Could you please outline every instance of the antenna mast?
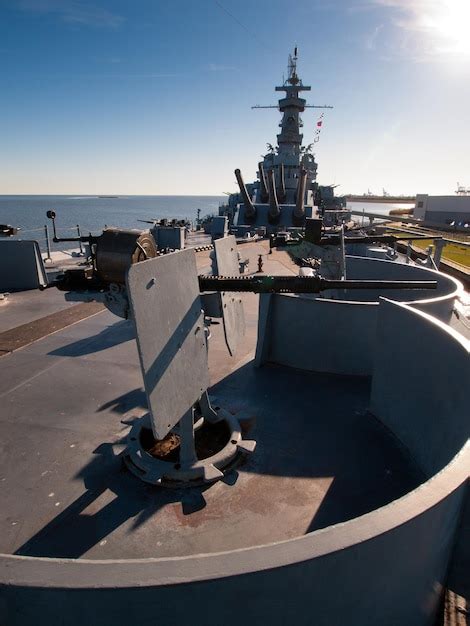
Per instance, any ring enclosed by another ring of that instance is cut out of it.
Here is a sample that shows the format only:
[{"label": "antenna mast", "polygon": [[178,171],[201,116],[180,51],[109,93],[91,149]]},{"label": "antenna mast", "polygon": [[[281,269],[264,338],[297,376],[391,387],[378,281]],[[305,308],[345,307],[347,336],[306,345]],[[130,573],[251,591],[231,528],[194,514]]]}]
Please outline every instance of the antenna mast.
[{"label": "antenna mast", "polygon": [[298,59],[297,52],[297,45],[294,49],[294,57],[289,53],[288,62],[288,77],[287,82],[293,85],[297,84],[299,81],[296,71],[297,59]]},{"label": "antenna mast", "polygon": [[[298,85],[297,89],[293,91],[297,92],[302,91],[309,91],[311,87],[306,87],[302,85],[302,81],[298,78],[297,71],[298,49],[296,45],[293,55],[289,54],[288,59],[288,78],[285,80],[283,74],[283,87],[275,87],[276,91],[284,91],[286,86],[292,93],[292,88]],[[332,109],[334,107],[327,105],[307,105],[304,100],[303,107],[304,108]],[[271,108],[281,110],[279,105],[253,105],[251,109],[266,109]]]}]

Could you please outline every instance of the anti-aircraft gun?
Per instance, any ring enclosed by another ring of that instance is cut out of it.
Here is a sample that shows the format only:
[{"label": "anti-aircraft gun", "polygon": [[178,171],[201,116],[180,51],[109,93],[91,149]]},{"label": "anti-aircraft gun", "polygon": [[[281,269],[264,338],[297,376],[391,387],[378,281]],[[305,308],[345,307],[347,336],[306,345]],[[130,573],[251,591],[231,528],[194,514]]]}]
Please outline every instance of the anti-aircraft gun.
[{"label": "anti-aircraft gun", "polygon": [[394,234],[365,233],[360,229],[349,228],[344,224],[334,227],[326,226],[323,218],[310,218],[306,217],[303,231],[292,234],[288,231],[270,235],[270,248],[275,246],[289,250],[291,255],[301,267],[311,268],[325,278],[344,281],[347,277],[347,255],[388,260],[395,260],[398,255],[397,249],[399,241],[406,241],[425,240],[427,236]]},{"label": "anti-aircraft gun", "polygon": [[89,244],[91,255],[89,265],[78,274],[75,270],[67,270],[56,280],[56,287],[69,291],[69,299],[95,299],[103,301],[112,312],[133,320],[149,411],[147,415],[133,424],[121,457],[131,472],[148,483],[164,486],[188,486],[217,480],[243,456],[255,451],[256,441],[244,439],[239,419],[221,406],[213,406],[209,397],[208,343],[210,335],[210,318],[222,319],[226,344],[231,355],[235,354],[245,333],[243,305],[238,293],[317,293],[333,289],[428,289],[436,286],[435,281],[364,281],[328,280],[318,276],[240,276],[236,242],[233,236],[214,241],[211,275],[198,275],[195,249],[160,254],[149,232],[107,229],[101,235],[79,238]]}]

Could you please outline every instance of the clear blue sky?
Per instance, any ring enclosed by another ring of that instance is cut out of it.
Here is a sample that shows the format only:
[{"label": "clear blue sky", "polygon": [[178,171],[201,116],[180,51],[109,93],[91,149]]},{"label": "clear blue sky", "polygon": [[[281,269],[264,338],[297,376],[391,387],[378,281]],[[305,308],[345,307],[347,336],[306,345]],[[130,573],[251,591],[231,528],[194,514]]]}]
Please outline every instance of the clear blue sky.
[{"label": "clear blue sky", "polygon": [[[234,168],[240,167],[247,182],[254,179],[259,156],[266,151],[266,142],[275,143],[279,113],[275,110],[251,110],[251,104],[276,104],[275,84],[280,84],[290,50],[297,44],[299,51],[299,73],[304,83],[312,86],[309,103],[335,105],[333,111],[326,111],[320,142],[315,145],[321,184],[338,183],[342,192],[382,191],[382,186],[392,193],[453,193],[457,181],[470,187],[470,0],[133,0],[0,0],[0,193],[167,194],[218,194],[235,189]],[[314,108],[304,113],[304,142],[312,142],[318,113]]]}]

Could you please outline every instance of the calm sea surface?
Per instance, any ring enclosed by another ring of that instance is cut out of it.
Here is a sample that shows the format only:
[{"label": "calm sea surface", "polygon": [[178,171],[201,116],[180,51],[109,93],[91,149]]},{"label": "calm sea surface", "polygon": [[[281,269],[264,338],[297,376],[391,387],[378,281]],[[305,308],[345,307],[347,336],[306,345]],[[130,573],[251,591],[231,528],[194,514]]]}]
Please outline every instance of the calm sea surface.
[{"label": "calm sea surface", "polygon": [[[22,228],[21,234],[22,238],[36,238],[44,248],[44,225],[49,222],[46,217],[46,211],[52,209],[56,211],[58,231],[63,236],[74,236],[78,223],[84,235],[90,232],[97,234],[106,226],[125,228],[144,228],[148,226],[138,220],[173,218],[195,220],[199,208],[202,217],[207,214],[216,213],[219,205],[225,200],[226,196],[121,196],[114,198],[100,198],[96,196],[5,196],[0,196],[0,224],[9,224]],[[379,213],[387,215],[390,209],[407,205],[358,202],[348,204],[351,208]]]}]

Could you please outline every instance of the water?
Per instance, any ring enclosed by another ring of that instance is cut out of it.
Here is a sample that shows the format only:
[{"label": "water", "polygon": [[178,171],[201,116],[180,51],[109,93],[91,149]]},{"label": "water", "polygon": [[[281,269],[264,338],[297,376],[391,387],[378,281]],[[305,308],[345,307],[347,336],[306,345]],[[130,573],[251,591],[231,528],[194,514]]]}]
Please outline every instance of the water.
[{"label": "water", "polygon": [[[64,237],[76,235],[76,225],[79,224],[83,234],[93,233],[98,235],[105,226],[112,226],[122,228],[148,228],[141,220],[171,218],[195,220],[199,208],[202,216],[212,213],[217,213],[218,205],[225,200],[225,196],[121,196],[114,198],[100,198],[96,196],[31,196],[0,196],[0,223],[21,227],[21,237],[38,239],[42,249],[45,249],[44,225],[49,222],[46,217],[46,211],[52,209],[56,211],[57,217],[58,234]],[[347,207],[358,210],[363,210],[388,215],[390,209],[411,206],[406,204],[350,202]],[[70,248],[74,244],[53,244],[53,249]]]},{"label": "water", "polygon": [[[369,202],[362,202],[347,202],[347,208],[358,211],[364,210],[365,212],[381,214],[381,215],[388,216],[391,209],[408,208],[413,207],[415,203],[391,203]],[[353,216],[355,220],[361,220],[360,216]],[[368,218],[365,218],[365,223],[369,224],[368,223]]]},{"label": "water", "polygon": [[[138,220],[169,218],[196,220],[198,208],[202,217],[209,213],[217,213],[219,204],[224,200],[226,196],[121,196],[114,198],[100,198],[96,196],[30,196],[0,196],[0,224],[8,224],[22,228],[20,237],[37,239],[44,250],[45,244],[44,225],[49,222],[46,217],[46,210],[53,209],[57,215],[58,234],[64,237],[76,236],[78,223],[83,234],[100,234],[104,227],[135,228],[145,229],[150,226]],[[57,243],[52,249],[61,249],[71,246]]]}]

